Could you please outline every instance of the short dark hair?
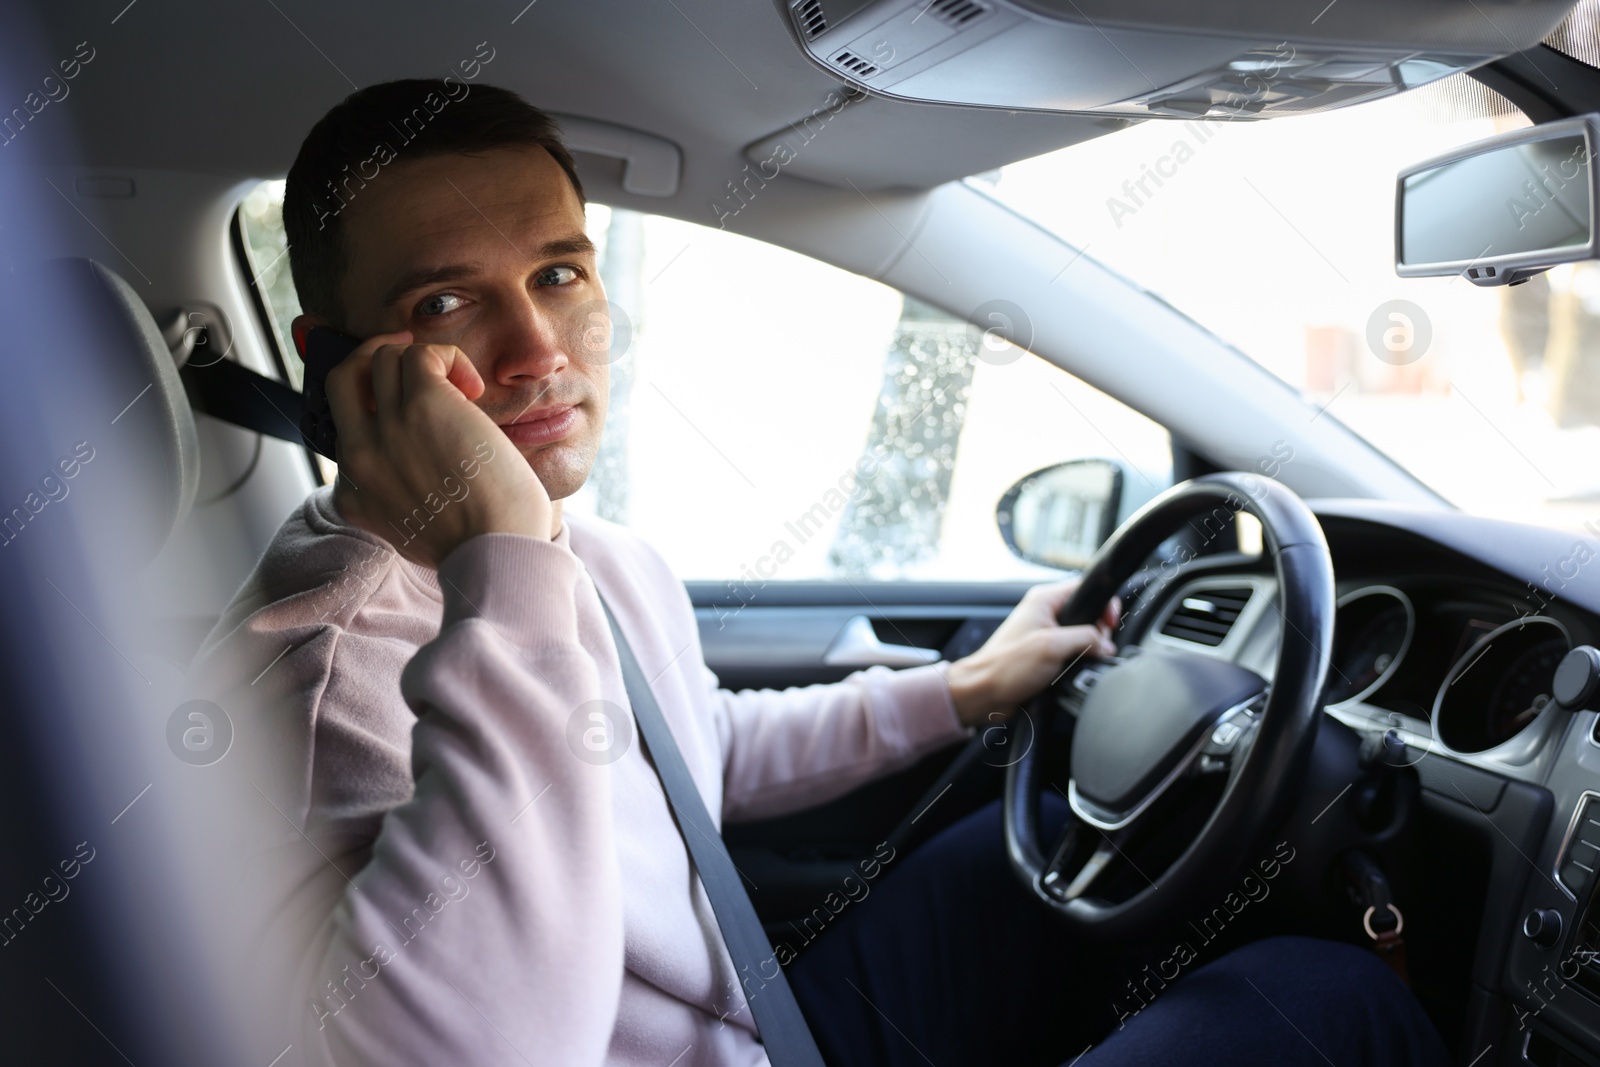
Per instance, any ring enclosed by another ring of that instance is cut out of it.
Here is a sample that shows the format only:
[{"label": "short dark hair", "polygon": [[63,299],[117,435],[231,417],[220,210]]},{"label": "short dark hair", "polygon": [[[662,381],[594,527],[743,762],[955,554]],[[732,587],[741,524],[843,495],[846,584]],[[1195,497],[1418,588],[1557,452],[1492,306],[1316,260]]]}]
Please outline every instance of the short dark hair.
[{"label": "short dark hair", "polygon": [[545,149],[563,169],[582,203],[586,201],[575,165],[554,119],[507,89],[449,78],[396,80],[357,90],[328,112],[309,132],[287,176],[283,213],[292,276],[303,310],[340,321],[344,313],[338,299],[338,285],[350,261],[343,243],[340,216],[345,206],[391,162],[496,149],[537,146]]}]

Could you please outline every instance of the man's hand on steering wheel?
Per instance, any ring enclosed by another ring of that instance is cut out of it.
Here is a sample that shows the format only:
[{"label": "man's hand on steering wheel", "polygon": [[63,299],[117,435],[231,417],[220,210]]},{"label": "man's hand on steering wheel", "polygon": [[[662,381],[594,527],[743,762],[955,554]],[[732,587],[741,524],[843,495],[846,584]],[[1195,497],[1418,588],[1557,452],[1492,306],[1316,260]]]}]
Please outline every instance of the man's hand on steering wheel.
[{"label": "man's hand on steering wheel", "polygon": [[1114,597],[1096,625],[1061,626],[1056,618],[1078,586],[1076,578],[1031,588],[1007,618],[978,651],[951,664],[946,675],[958,716],[965,725],[975,726],[1007,719],[1025,702],[1054,681],[1068,665],[1083,656],[1105,657],[1116,653],[1110,635],[1118,623],[1120,604]]},{"label": "man's hand on steering wheel", "polygon": [[[1301,792],[1317,736],[1333,639],[1336,592],[1331,556],[1317,516],[1287,486],[1244,472],[1218,472],[1176,485],[1148,502],[1104,542],[1084,569],[1078,589],[1060,605],[1060,617],[1075,622],[1094,618],[1105,599],[1143,569],[1175,532],[1247,512],[1259,521],[1271,573],[1255,575],[1252,595],[1269,599],[1263,625],[1277,627],[1276,652],[1263,675],[1227,657],[1178,642],[1158,643],[1099,672],[1080,702],[1039,701],[1027,719],[1034,731],[1007,763],[1002,822],[1008,858],[1020,882],[1076,935],[1102,940],[1146,937],[1161,924],[1176,923],[1188,905],[1216,893],[1283,820]],[[1051,845],[1040,836],[1040,802],[1047,789],[1064,793],[1071,814]],[[1058,716],[1072,716],[1066,767],[1031,736],[1050,736]],[[1128,855],[1157,840],[1166,841],[1162,849],[1133,861]]]}]

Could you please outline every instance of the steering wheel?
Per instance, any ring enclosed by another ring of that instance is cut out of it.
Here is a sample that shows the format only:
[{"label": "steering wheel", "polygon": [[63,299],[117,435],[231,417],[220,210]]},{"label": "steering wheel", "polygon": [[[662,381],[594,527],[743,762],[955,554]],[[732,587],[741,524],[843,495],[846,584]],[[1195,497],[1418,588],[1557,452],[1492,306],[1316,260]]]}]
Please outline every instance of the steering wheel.
[{"label": "steering wheel", "polygon": [[[1272,682],[1225,659],[1159,645],[1110,661],[1085,661],[1046,690],[1014,728],[1036,732],[1016,740],[1023,754],[1008,766],[1003,805],[1005,842],[1011,866],[1030,892],[1079,935],[1097,939],[1122,938],[1180,918],[1185,907],[1210,900],[1251,858],[1288,807],[1314,744],[1332,643],[1336,599],[1330,555],[1320,525],[1306,504],[1280,483],[1244,472],[1214,474],[1174,486],[1138,510],[1096,553],[1058,619],[1064,625],[1093,623],[1113,596],[1184,522],[1213,537],[1241,510],[1259,519],[1276,574],[1280,634]],[[1221,772],[1226,782],[1204,827],[1164,870],[1140,869],[1143,887],[1122,899],[1097,898],[1093,889],[1109,867],[1132,863],[1123,851],[1161,829],[1150,825],[1171,813],[1156,802],[1184,779]],[[1045,737],[1069,687],[1084,695],[1071,738],[1068,823],[1047,857],[1038,846],[1038,801],[1047,784],[1036,739]],[[1167,559],[1159,567],[1169,578],[1175,562]]]}]

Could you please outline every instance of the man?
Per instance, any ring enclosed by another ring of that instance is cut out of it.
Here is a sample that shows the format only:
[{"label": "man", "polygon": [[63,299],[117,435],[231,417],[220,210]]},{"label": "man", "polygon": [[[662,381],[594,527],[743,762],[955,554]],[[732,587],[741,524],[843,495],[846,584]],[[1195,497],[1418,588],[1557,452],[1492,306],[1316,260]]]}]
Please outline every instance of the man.
[{"label": "man", "polygon": [[[629,738],[628,700],[601,600],[617,615],[709,811],[720,821],[767,817],[819,803],[952,742],[1041,689],[1075,656],[1110,653],[1114,608],[1094,627],[1057,626],[1070,583],[1034,589],[980,651],[955,663],[895,672],[876,667],[837,684],[781,692],[723,692],[703,663],[690,603],[659,555],[618,526],[564,516],[561,503],[583,484],[595,457],[607,405],[607,358],[586,332],[603,299],[576,171],[550,120],[508,92],[480,86],[456,99],[442,83],[406,81],[356,92],[312,129],[289,175],[284,207],[294,279],[305,311],[295,332],[323,325],[364,340],[327,380],[339,438],[340,478],[291,516],[205,646],[195,676],[200,687],[286,747],[264,794],[297,831],[271,858],[273,925],[258,962],[295,992],[284,1023],[307,1062],[746,1065],[765,1062],[748,998],[762,993],[734,968],[651,761]],[[1052,1017],[1075,968],[1045,954],[1055,943],[1040,912],[1022,907],[1003,865],[992,811],[932,841],[791,969],[821,1045],[835,1062],[900,1062],[965,1013],[945,1009],[950,989],[974,1012],[938,1054],[978,1063],[1012,1048],[1051,1058],[1074,1028]],[[1381,1009],[1407,1050],[1433,1052],[1438,1039],[1402,1009]],[[978,937],[962,905],[1007,909],[994,937]],[[930,936],[969,947],[945,961],[907,948]],[[945,878],[977,895],[938,903],[918,888]],[[894,975],[897,992],[908,1008],[885,1013],[870,994]],[[1021,1008],[1034,1018],[1026,1036],[986,1031]],[[1194,1038],[1159,1026],[1173,1003],[1140,1028],[1148,1041]],[[1343,978],[1372,970],[1360,955],[1329,970]],[[1328,1025],[1323,1047],[1344,1047],[1341,1026]],[[918,914],[939,930],[905,927]]]}]

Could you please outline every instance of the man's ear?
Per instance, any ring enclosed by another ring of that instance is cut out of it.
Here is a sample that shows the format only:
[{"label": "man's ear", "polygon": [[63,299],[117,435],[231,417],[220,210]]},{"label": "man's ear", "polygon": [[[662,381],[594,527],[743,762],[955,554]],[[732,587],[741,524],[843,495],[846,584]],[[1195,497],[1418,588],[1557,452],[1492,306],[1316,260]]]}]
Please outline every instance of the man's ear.
[{"label": "man's ear", "polygon": [[293,319],[291,325],[292,341],[302,360],[305,358],[306,346],[305,336],[310,330],[317,327],[331,327],[330,323],[320,315],[312,314],[301,314]]}]

